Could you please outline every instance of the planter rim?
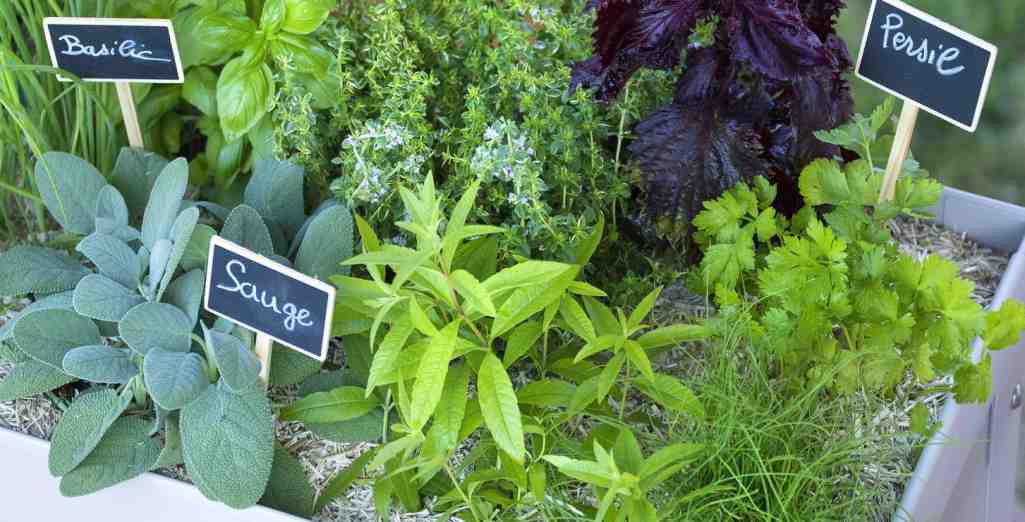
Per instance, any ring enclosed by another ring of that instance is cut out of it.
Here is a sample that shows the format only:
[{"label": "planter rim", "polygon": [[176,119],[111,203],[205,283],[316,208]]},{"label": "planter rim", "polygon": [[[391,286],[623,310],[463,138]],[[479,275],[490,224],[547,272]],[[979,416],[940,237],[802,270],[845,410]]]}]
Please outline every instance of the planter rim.
[{"label": "planter rim", "polygon": [[305,519],[261,506],[238,511],[208,499],[192,485],[150,472],[88,496],[72,498],[63,497],[59,491],[59,479],[49,476],[46,460],[50,442],[0,427],[0,458],[7,472],[0,474],[0,498],[5,498],[4,520],[144,520],[148,522],[180,522],[184,520],[215,520],[219,522],[300,522]]},{"label": "planter rim", "polygon": [[[989,402],[984,405],[958,405],[952,400],[947,401],[940,415],[941,428],[928,443],[917,462],[913,476],[908,483],[893,522],[969,520],[1009,520],[1014,508],[1014,474],[1018,460],[1005,453],[1010,450],[1017,452],[1021,411],[1007,408],[1006,397],[1025,371],[1025,342],[1020,341],[1016,346],[993,353],[993,386]],[[1012,254],[989,309],[996,309],[1007,299],[1025,297],[1025,207],[946,187],[938,205],[932,209],[936,221],[984,246]],[[979,339],[973,345],[973,358],[978,361],[986,350]],[[968,480],[973,491],[965,491],[963,480]]]}]

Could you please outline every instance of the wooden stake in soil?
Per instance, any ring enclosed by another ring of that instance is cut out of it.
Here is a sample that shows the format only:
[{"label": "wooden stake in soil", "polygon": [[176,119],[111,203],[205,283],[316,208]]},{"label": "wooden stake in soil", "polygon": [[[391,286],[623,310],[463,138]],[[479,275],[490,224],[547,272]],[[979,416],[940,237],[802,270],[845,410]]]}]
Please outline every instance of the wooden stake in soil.
[{"label": "wooden stake in soil", "polygon": [[272,353],[273,339],[269,336],[262,333],[257,333],[255,345],[255,353],[260,361],[261,365],[260,378],[266,387],[269,382],[269,377]]},{"label": "wooden stake in soil", "polygon": [[126,130],[130,146],[134,148],[144,148],[144,142],[130,83],[126,82],[116,82],[115,84]]},{"label": "wooden stake in soil", "polygon": [[880,195],[880,201],[892,201],[895,196],[895,187],[901,173],[903,165],[908,155],[919,112],[919,106],[911,101],[904,101],[888,163],[886,173]]}]

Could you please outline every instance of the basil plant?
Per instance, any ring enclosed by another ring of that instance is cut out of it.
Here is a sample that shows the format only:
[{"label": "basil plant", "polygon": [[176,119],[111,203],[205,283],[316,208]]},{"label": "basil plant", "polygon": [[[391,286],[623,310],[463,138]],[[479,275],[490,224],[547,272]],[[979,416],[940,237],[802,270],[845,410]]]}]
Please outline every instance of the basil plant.
[{"label": "basil plant", "polygon": [[[72,385],[75,395],[52,435],[48,471],[61,478],[60,491],[67,496],[85,495],[119,483],[150,470],[184,464],[193,482],[207,497],[236,508],[250,507],[261,500],[270,480],[274,453],[274,423],[270,403],[259,380],[261,365],[252,350],[252,335],[226,319],[205,323],[201,308],[208,243],[215,229],[200,222],[202,208],[216,217],[224,209],[185,201],[189,168],[184,158],[169,162],[154,155],[127,149],[122,152],[109,183],[90,163],[65,153],[47,153],[36,163],[35,180],[46,208],[68,236],[76,240],[75,253],[33,245],[16,246],[0,255],[0,296],[33,296],[34,302],[0,329],[0,356],[14,366],[0,385],[0,401],[24,398]],[[295,227],[274,225],[276,230],[302,230],[315,244],[334,244],[311,255],[300,243],[299,258],[309,268],[326,262],[323,251],[341,251],[340,259],[351,255],[351,241],[332,240],[323,230],[334,226],[342,208],[304,220],[301,197],[301,170],[279,162],[261,162],[246,192],[249,203],[230,211],[222,233],[234,241],[259,236],[251,214],[276,211],[291,192],[271,182],[275,179],[298,180],[299,206],[288,218],[301,219]]]}]

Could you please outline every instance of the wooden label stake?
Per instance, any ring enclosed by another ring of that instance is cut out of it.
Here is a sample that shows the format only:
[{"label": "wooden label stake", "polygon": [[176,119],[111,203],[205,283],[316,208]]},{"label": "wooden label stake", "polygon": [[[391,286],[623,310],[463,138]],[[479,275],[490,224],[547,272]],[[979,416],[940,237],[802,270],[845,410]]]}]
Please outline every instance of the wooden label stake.
[{"label": "wooden label stake", "polygon": [[260,379],[266,386],[269,382],[269,377],[272,353],[273,339],[268,335],[261,333],[257,333],[254,351],[261,363]]},{"label": "wooden label stake", "polygon": [[144,149],[144,142],[130,83],[120,81],[115,83],[130,147]]},{"label": "wooden label stake", "polygon": [[919,106],[912,101],[904,101],[889,159],[885,176],[880,195],[880,201],[892,201],[895,196],[895,190],[896,184],[902,171],[902,167],[908,155],[919,112]]}]

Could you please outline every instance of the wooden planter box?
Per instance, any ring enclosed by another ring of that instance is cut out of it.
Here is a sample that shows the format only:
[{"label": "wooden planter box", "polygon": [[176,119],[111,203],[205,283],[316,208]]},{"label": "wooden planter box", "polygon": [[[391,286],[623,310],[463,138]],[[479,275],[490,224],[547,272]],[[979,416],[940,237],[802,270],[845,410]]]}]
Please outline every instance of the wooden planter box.
[{"label": "wooden planter box", "polygon": [[[1018,452],[1022,438],[1021,397],[1025,379],[1025,342],[1020,341],[1018,345],[993,354],[993,386],[990,401],[982,405],[958,405],[949,400],[941,414],[942,427],[924,451],[909,482],[894,522],[1000,522],[1025,521],[1025,505],[1018,499],[1016,482],[1023,455]],[[997,308],[1004,300],[1012,298],[1025,302],[1025,233],[1025,208],[1003,202],[948,188],[934,212],[939,222],[985,246],[1013,254],[990,307]],[[974,348],[977,357],[983,349],[978,341]]]}]

